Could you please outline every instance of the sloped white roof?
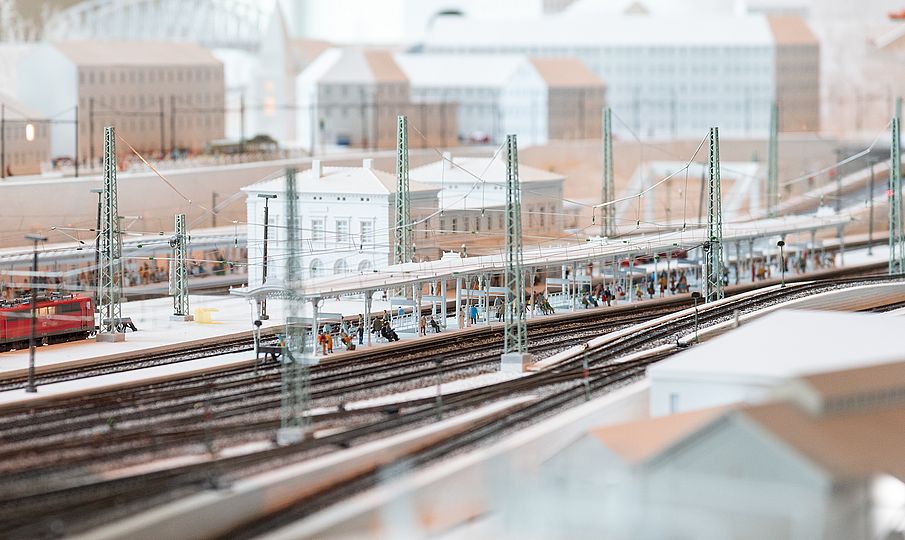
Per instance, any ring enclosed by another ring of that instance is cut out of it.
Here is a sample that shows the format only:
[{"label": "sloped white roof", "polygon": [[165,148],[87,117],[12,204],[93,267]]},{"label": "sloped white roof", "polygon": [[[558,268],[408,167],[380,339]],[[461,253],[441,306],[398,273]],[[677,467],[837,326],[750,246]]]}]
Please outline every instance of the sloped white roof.
[{"label": "sloped white roof", "polygon": [[[477,182],[479,178],[488,183],[506,183],[506,163],[505,158],[502,154],[495,157],[451,157],[452,163],[444,159],[415,168],[410,170],[410,178],[422,183],[430,184],[458,182],[471,184]],[[519,182],[546,181],[561,181],[565,178],[561,175],[519,163]]]},{"label": "sloped white roof", "polygon": [[[384,195],[395,193],[396,175],[369,167],[345,167],[323,166],[319,177],[315,177],[313,167],[296,174],[296,188],[299,193],[326,193]],[[262,181],[241,189],[247,192],[262,192],[285,193],[285,175],[276,178]],[[416,182],[410,182],[410,191],[437,191],[437,187],[424,185]]]},{"label": "sloped white roof", "polygon": [[403,72],[395,62],[393,53],[387,50],[350,47],[344,48],[331,48],[324,51],[300,74],[298,79],[300,83],[313,83],[360,84],[379,82],[405,82],[405,76]]},{"label": "sloped white roof", "polygon": [[905,331],[905,322],[902,318],[873,314],[796,310],[781,310],[755,320],[719,337],[660,362],[647,369],[652,379],[747,382],[754,384],[779,382],[805,375],[905,360],[905,351],[896,337]]},{"label": "sloped white roof", "polygon": [[533,47],[605,47],[732,46],[768,46],[774,42],[766,17],[762,15],[726,16],[677,14],[667,16],[611,15],[603,13],[580,16],[566,14],[529,19],[505,19],[491,20],[450,17],[439,18],[425,37],[424,48],[426,52],[475,48],[493,48],[501,50],[522,50]]},{"label": "sloped white roof", "polygon": [[528,60],[524,55],[516,54],[489,55],[443,54],[399,54],[395,56],[396,61],[408,78],[413,87],[491,87],[504,85],[519,69],[527,64]]}]

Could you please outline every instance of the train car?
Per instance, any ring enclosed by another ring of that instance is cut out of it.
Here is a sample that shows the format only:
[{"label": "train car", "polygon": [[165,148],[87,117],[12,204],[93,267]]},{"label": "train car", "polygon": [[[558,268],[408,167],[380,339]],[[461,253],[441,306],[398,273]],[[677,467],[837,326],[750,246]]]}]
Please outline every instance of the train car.
[{"label": "train car", "polygon": [[[84,339],[88,337],[95,331],[94,320],[94,306],[91,298],[81,296],[52,294],[53,295],[38,297],[36,303],[36,314],[35,337],[37,345]],[[27,348],[31,331],[31,301],[29,297],[9,302],[0,302],[0,351]]]}]

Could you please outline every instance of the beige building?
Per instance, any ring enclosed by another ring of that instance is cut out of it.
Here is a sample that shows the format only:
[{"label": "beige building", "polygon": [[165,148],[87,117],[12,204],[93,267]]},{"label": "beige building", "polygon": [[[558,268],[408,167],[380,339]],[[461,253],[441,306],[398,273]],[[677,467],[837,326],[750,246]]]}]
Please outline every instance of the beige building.
[{"label": "beige building", "polygon": [[0,123],[2,130],[0,137],[0,178],[29,174],[35,174],[41,172],[41,164],[50,161],[50,148],[49,125],[46,118],[11,96],[0,92]]},{"label": "beige building", "polygon": [[413,132],[409,143],[411,147],[451,146],[456,144],[456,106],[447,104],[412,103],[410,83],[390,51],[358,48],[335,49],[324,51],[299,76],[296,83],[297,101],[299,109],[297,135],[303,146],[313,148],[333,145],[372,148],[393,148],[396,143],[396,120],[398,115],[406,115]]},{"label": "beige building", "polygon": [[[456,157],[444,152],[443,159],[412,169],[409,174],[412,181],[439,189],[437,207],[439,212],[423,225],[418,227],[415,236],[421,254],[426,252],[419,246],[432,244],[441,250],[460,250],[464,244],[468,254],[475,255],[498,253],[505,236],[506,177],[506,161],[503,155],[479,157]],[[561,236],[563,227],[563,184],[565,179],[562,175],[519,163],[518,169],[521,188],[521,209],[524,244],[536,245]]]},{"label": "beige building", "polygon": [[[224,80],[222,63],[207,50],[196,44],[152,42],[83,42],[48,43],[34,48],[19,65],[18,93],[28,105],[46,115],[54,115],[78,105],[79,117],[78,155],[81,161],[98,160],[103,156],[103,126],[116,125],[118,135],[140,152],[154,154],[174,150],[200,151],[208,141],[224,137]],[[53,128],[51,152],[53,156],[71,156],[75,144],[73,128],[64,126]],[[122,155],[128,148],[118,140],[118,152]]]},{"label": "beige building", "polygon": [[775,42],[775,94],[779,109],[779,131],[786,132],[820,131],[820,43],[805,21],[799,17],[791,16],[769,16],[768,20]]},{"label": "beige building", "polygon": [[582,62],[575,58],[531,58],[531,64],[547,84],[547,126],[549,139],[587,139],[601,137],[602,112],[606,99],[606,89],[604,83]]}]

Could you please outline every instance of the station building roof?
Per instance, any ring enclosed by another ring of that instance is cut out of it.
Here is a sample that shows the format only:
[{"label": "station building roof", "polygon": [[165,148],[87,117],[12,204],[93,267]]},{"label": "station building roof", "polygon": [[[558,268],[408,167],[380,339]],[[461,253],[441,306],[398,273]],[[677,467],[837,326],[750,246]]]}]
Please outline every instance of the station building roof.
[{"label": "station building roof", "polygon": [[905,351],[894,337],[905,331],[905,319],[883,315],[818,311],[781,310],[746,324],[732,331],[656,364],[647,369],[654,385],[660,380],[678,380],[776,385],[800,376],[905,360]]},{"label": "station building roof", "polygon": [[[396,179],[395,174],[375,169],[371,159],[364,159],[361,167],[345,167],[323,166],[319,160],[312,161],[312,167],[296,174],[297,190],[301,193],[325,193],[384,195],[396,193]],[[244,187],[242,191],[253,193],[266,192],[285,193],[285,174]],[[419,192],[438,192],[438,187],[410,181],[409,186],[410,191]]]},{"label": "station building roof", "polygon": [[[506,157],[502,155],[481,157],[456,157],[448,154],[442,159],[410,170],[410,178],[424,184],[453,183],[472,184],[480,179],[487,183],[506,184]],[[565,176],[519,163],[518,170],[520,183],[543,181],[563,181]]]},{"label": "station building roof", "polygon": [[184,42],[137,41],[85,41],[52,42],[51,45],[75,64],[81,66],[160,66],[189,65],[222,65],[220,61],[207,49],[196,43]]}]

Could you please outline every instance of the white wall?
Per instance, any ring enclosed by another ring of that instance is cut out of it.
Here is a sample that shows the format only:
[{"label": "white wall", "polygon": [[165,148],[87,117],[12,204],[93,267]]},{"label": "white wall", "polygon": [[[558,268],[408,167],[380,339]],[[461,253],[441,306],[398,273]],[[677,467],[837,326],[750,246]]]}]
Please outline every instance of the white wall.
[{"label": "white wall", "polygon": [[546,83],[535,70],[526,63],[521,66],[501,90],[500,99],[502,122],[500,138],[504,138],[506,134],[516,134],[520,145],[528,146],[545,144],[548,139],[547,127],[548,115],[547,107],[548,103]]},{"label": "white wall", "polygon": [[[17,96],[24,103],[45,116],[50,117],[64,111],[71,111],[77,104],[77,68],[53,46],[45,44],[36,47],[23,57],[19,65],[18,88]],[[75,130],[73,124],[51,124],[51,157],[64,156],[75,157]],[[73,114],[70,112],[60,119],[73,119]]]},{"label": "white wall", "polygon": [[[301,221],[302,259],[300,267],[303,277],[311,277],[312,264],[319,267],[318,276],[333,275],[340,260],[345,266],[347,273],[357,273],[360,268],[367,271],[384,268],[388,265],[390,246],[388,239],[389,222],[389,199],[387,195],[362,194],[309,193],[300,192],[298,206]],[[270,224],[268,246],[268,283],[282,281],[287,263],[286,234],[286,210],[284,193],[277,191],[277,198],[270,201]],[[261,284],[263,255],[263,229],[264,199],[257,196],[261,191],[247,189],[247,230],[249,261],[249,284],[253,287]],[[343,241],[337,241],[337,221],[348,222],[349,232]],[[363,241],[360,232],[363,221],[371,224],[373,233]],[[313,233],[315,220],[324,226],[323,234],[316,240]]]},{"label": "white wall", "polygon": [[772,391],[781,381],[759,383],[721,380],[714,381],[700,380],[690,380],[686,378],[673,378],[661,375],[651,377],[650,408],[652,417],[741,402],[754,403],[766,401]]}]

